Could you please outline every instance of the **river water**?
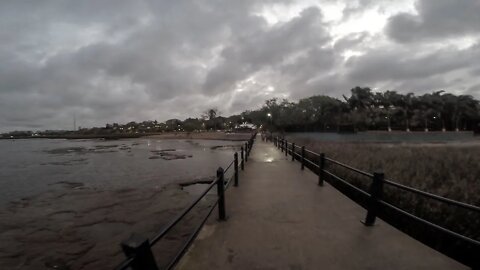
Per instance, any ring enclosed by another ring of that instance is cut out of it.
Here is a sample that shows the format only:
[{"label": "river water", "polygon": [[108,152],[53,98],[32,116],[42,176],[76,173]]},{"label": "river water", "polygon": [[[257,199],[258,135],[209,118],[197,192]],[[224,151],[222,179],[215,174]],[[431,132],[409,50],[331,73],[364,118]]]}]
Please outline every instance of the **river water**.
[{"label": "river water", "polygon": [[[227,167],[233,159],[233,153],[239,149],[243,142],[208,140],[161,140],[150,137],[146,138],[110,141],[94,140],[56,140],[41,139],[19,140],[0,140],[0,269],[111,269],[123,259],[119,243],[135,232],[150,238],[189,204],[205,186],[198,185],[183,189],[178,183],[196,180],[213,179],[219,166]],[[211,204],[212,195],[203,199],[184,221],[154,248],[159,265],[167,264]]]},{"label": "river water", "polygon": [[[160,140],[144,138],[146,139],[134,139],[110,141],[94,140],[60,140],[56,139],[6,140],[0,140],[0,204],[46,191],[56,183],[62,182],[79,183],[88,186],[103,189],[129,187],[135,187],[156,186],[178,181],[184,181],[215,175],[215,170],[220,166],[227,166],[233,158],[233,153],[242,142],[234,142],[199,140]],[[162,158],[161,153],[165,153]]]}]

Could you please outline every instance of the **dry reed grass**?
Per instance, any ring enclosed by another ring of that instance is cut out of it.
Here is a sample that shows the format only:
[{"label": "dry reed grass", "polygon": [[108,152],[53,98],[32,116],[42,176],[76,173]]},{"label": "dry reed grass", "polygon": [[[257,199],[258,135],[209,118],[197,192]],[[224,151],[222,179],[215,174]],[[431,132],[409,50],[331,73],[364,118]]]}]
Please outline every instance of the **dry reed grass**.
[{"label": "dry reed grass", "polygon": [[[480,145],[422,144],[341,143],[323,142],[305,139],[294,139],[296,145],[305,145],[307,149],[320,153],[324,153],[330,158],[367,172],[384,171],[386,179],[451,199],[475,205],[480,205],[480,160]],[[480,215],[464,209],[429,199],[386,185],[384,191],[384,199],[389,202],[425,219],[475,239],[480,239]],[[368,178],[335,165],[327,163],[327,169],[347,180],[351,183],[367,191],[371,182]]]}]

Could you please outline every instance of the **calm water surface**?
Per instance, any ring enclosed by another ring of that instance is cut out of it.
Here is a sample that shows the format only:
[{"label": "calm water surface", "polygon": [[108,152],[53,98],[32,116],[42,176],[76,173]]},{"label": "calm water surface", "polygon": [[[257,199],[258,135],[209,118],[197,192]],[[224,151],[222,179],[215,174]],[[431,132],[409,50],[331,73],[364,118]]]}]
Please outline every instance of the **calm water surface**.
[{"label": "calm water surface", "polygon": [[[111,141],[91,140],[56,140],[42,139],[20,140],[0,140],[0,204],[10,201],[37,194],[59,186],[60,181],[77,182],[93,188],[106,189],[129,187],[156,186],[178,181],[186,181],[198,178],[213,176],[218,166],[227,166],[233,158],[233,154],[243,142],[195,140],[163,140],[143,138]],[[176,155],[187,155],[186,159],[165,160],[160,158],[154,159],[148,159],[156,155],[153,151],[171,149],[167,152]]]}]

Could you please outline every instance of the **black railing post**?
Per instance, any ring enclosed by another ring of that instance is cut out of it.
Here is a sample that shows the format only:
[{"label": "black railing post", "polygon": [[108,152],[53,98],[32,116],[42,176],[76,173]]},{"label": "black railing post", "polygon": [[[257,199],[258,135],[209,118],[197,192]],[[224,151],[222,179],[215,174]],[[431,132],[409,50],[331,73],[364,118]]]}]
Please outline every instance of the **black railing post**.
[{"label": "black railing post", "polygon": [[248,142],[246,142],[245,145],[245,162],[248,162],[248,157],[249,153],[248,148]]},{"label": "black railing post", "polygon": [[225,202],[224,189],[225,185],[224,180],[224,169],[220,166],[217,170],[217,188],[218,202],[219,216],[219,220],[222,221],[226,220],[225,207]]},{"label": "black railing post", "polygon": [[373,226],[375,223],[376,217],[378,212],[379,200],[381,200],[382,194],[383,192],[384,174],[383,172],[374,172],[373,176],[373,180],[371,185],[370,188],[370,197],[368,203],[368,208],[367,215],[363,223],[364,223],[365,226]]},{"label": "black railing post", "polygon": [[281,139],[280,144],[280,149],[282,153],[284,149],[283,150],[284,146],[284,142],[283,139]]},{"label": "black railing post", "polygon": [[288,142],[289,141],[285,140],[285,156],[288,156]]},{"label": "black railing post", "polygon": [[241,162],[240,164],[241,170],[244,170],[244,149],[242,145],[241,150]]},{"label": "black railing post", "polygon": [[302,146],[301,151],[301,170],[304,170],[305,162],[305,146]]},{"label": "black railing post", "polygon": [[295,143],[292,143],[291,154],[292,159],[290,160],[294,161],[295,157]]},{"label": "black railing post", "polygon": [[132,270],[158,270],[154,257],[150,248],[150,244],[148,239],[144,237],[139,235],[133,234],[126,240],[121,243],[121,246],[124,253],[128,258],[134,258],[130,266]]},{"label": "black railing post", "polygon": [[238,164],[238,154],[236,151],[234,154],[234,186],[238,186],[239,182],[238,184],[239,179]]},{"label": "black railing post", "polygon": [[318,167],[318,184],[319,186],[323,186],[324,184],[324,177],[325,159],[325,154],[323,153],[321,153],[319,158]]}]

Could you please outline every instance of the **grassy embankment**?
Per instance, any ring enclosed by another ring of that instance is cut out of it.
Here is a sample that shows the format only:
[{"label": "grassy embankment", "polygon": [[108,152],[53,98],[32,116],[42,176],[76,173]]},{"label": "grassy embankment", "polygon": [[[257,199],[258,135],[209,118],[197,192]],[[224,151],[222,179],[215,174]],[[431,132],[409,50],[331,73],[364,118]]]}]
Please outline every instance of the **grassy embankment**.
[{"label": "grassy embankment", "polygon": [[[386,179],[448,198],[475,205],[480,205],[480,163],[480,144],[461,144],[457,145],[447,144],[411,144],[349,143],[343,143],[321,142],[303,139],[293,140],[299,145],[304,145],[309,149],[319,153],[323,152],[328,157],[362,170],[369,172],[380,170],[384,172]],[[455,231],[476,239],[480,239],[480,215],[454,206],[451,206],[385,185],[384,197],[387,201],[421,217]],[[351,183],[367,191],[371,181],[365,177],[334,165],[329,165],[327,161],[327,169],[347,180]]]}]

